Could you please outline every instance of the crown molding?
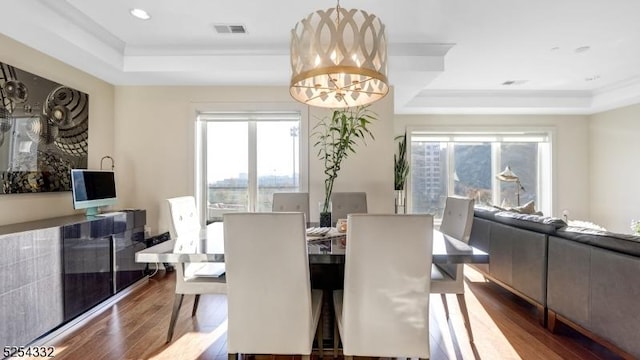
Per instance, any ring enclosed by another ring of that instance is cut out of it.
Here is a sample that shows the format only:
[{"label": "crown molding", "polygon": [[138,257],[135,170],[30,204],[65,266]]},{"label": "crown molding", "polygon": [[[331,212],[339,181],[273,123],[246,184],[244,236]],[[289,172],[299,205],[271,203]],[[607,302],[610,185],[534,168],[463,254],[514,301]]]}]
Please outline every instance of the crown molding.
[{"label": "crown molding", "polygon": [[104,45],[109,47],[123,55],[125,47],[125,42],[104,28],[66,1],[59,1],[37,0],[40,5],[54,13],[59,17],[66,20],[72,27],[56,28],[57,33],[64,30],[83,32],[88,34]]},{"label": "crown molding", "polygon": [[590,91],[556,91],[532,90],[423,90],[401,109],[397,109],[397,113],[408,114],[537,114],[543,113],[548,114],[552,113],[563,114],[589,114],[591,111],[592,95]]}]

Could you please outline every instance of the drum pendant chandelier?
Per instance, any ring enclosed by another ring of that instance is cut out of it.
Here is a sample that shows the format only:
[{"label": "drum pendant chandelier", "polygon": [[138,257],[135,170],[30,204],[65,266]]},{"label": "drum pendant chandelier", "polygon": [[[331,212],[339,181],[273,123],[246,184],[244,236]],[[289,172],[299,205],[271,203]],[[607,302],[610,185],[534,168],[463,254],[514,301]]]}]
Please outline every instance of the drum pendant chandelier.
[{"label": "drum pendant chandelier", "polygon": [[291,61],[292,75],[290,85],[290,93],[297,101],[313,106],[333,108],[342,108],[369,104],[382,98],[388,93],[387,64],[387,45],[384,24],[374,15],[361,10],[340,8],[339,1],[335,9],[320,10],[308,15],[295,25],[291,32]]}]

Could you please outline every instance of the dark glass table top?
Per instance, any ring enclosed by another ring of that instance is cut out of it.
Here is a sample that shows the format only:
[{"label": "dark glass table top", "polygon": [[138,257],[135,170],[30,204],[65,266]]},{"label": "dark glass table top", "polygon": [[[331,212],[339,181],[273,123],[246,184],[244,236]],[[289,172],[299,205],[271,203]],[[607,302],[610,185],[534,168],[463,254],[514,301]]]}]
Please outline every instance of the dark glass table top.
[{"label": "dark glass table top", "polygon": [[[165,262],[169,263],[192,262],[224,262],[224,247],[222,223],[212,223],[198,235],[199,239],[190,239],[195,246],[180,253],[174,252],[175,240],[171,240],[143,250],[136,253],[136,262]],[[438,264],[475,263],[489,263],[489,255],[485,252],[471,246],[464,242],[434,230],[433,239],[432,262]],[[346,233],[339,233],[334,229],[323,237],[313,237],[308,239],[309,264],[340,264],[345,262],[346,238]]]}]

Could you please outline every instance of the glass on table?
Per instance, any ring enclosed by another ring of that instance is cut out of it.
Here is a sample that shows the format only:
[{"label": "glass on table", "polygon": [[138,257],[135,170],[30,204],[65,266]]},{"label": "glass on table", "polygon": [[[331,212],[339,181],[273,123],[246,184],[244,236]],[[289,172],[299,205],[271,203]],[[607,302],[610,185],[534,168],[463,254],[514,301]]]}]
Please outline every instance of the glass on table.
[{"label": "glass on table", "polygon": [[339,232],[343,233],[347,231],[347,219],[338,219],[336,224],[336,228]]}]

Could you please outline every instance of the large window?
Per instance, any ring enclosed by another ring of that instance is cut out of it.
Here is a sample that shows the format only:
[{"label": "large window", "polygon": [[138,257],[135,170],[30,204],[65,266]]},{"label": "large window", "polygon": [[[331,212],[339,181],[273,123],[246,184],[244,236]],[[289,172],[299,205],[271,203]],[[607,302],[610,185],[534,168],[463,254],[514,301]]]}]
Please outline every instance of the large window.
[{"label": "large window", "polygon": [[[474,198],[477,204],[495,205],[503,207],[514,207],[533,200],[537,208],[549,214],[551,207],[551,151],[550,134],[546,131],[477,132],[471,131],[450,132],[419,130],[410,130],[410,146],[411,172],[409,188],[409,206],[413,213],[433,213],[437,219],[441,218],[447,196],[458,195]],[[508,166],[519,177],[520,187],[517,182],[507,182],[499,180],[496,176]]]},{"label": "large window", "polygon": [[198,118],[197,137],[202,143],[199,147],[202,158],[200,159],[199,184],[203,199],[201,203],[205,206],[207,222],[220,221],[225,212],[252,211],[271,211],[273,192],[287,192],[306,191],[306,178],[301,175],[301,129],[302,125],[301,114],[297,112],[218,112],[201,114]]}]

